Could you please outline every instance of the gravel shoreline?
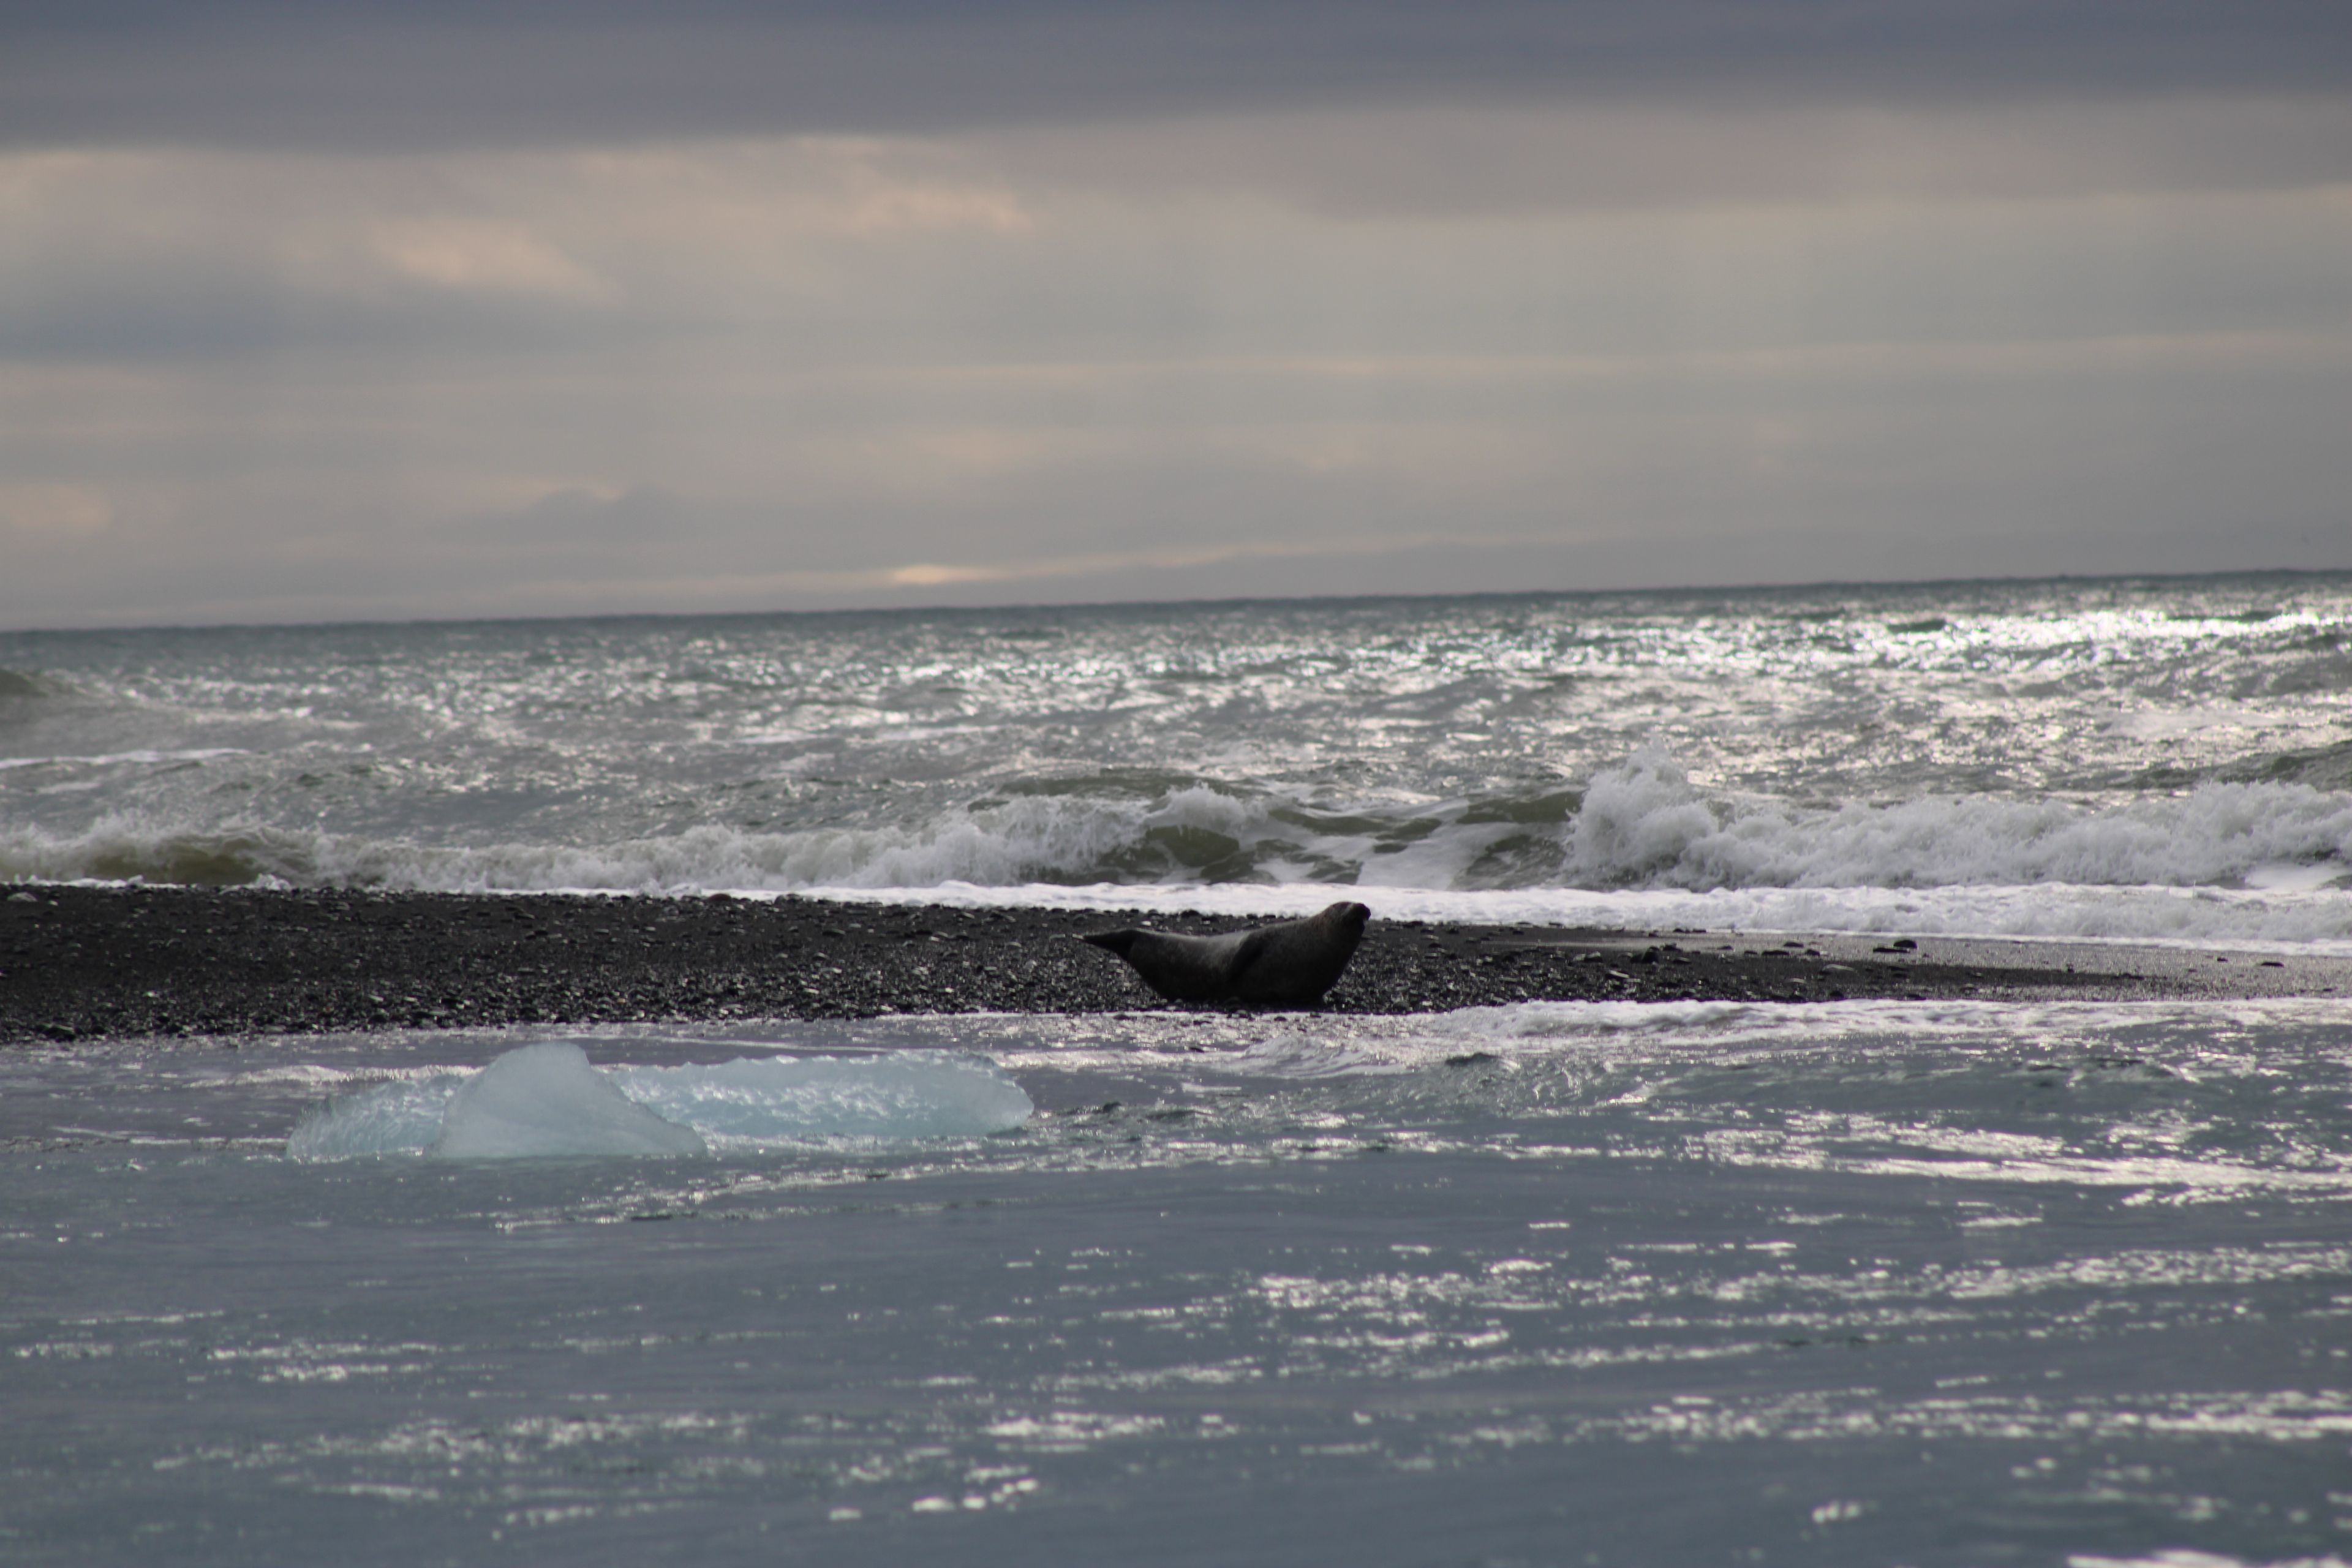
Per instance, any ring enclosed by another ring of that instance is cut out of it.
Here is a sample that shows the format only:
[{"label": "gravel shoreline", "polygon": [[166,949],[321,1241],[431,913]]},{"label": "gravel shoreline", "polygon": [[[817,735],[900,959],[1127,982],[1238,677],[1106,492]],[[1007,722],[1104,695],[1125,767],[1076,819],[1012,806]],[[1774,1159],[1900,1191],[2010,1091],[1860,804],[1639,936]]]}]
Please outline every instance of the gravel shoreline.
[{"label": "gravel shoreline", "polygon": [[[798,898],[493,895],[31,884],[0,893],[0,1044],[548,1023],[851,1017],[889,1013],[1168,1011],[1118,959],[1074,940],[1080,932],[1131,925],[1203,932],[1250,923],[1198,915],[882,904]],[[1400,1014],[1534,1000],[1960,998],[2011,1000],[2352,994],[2352,965],[2341,961],[2057,943],[1829,936],[1802,939],[1690,931],[1633,932],[1376,920],[1325,1011]]]}]

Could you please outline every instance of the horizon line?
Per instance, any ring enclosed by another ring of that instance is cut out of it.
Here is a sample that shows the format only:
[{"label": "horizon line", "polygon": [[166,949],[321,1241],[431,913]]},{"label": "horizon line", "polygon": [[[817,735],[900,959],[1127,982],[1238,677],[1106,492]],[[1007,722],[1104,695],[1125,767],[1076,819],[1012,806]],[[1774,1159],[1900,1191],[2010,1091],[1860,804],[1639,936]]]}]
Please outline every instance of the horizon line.
[{"label": "horizon line", "polygon": [[871,616],[959,616],[1184,607],[1202,609],[1264,605],[1349,605],[1404,601],[1596,599],[1665,595],[1790,593],[1860,589],[1947,588],[2032,583],[2095,584],[2352,577],[2352,566],[2252,568],[2202,572],[2093,572],[1904,578],[1822,579],[1740,584],[1674,584],[1586,589],[1500,589],[1430,593],[1312,594],[1018,602],[989,605],[952,604],[705,610],[591,611],[553,614],[385,616],[274,621],[163,622],[0,627],[0,637],[96,635],[132,632],[265,631],[345,628],[492,626],[575,622],[666,621]]}]

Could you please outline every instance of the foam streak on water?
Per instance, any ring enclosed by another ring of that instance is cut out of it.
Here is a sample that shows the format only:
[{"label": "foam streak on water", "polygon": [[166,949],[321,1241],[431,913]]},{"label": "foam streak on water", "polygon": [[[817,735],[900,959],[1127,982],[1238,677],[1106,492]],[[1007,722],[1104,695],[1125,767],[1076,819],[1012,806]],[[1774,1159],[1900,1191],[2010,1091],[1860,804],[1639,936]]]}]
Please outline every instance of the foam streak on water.
[{"label": "foam streak on water", "polygon": [[1507,918],[2352,944],[2352,579],[2304,576],[1293,604],[0,636],[0,876],[313,882],[453,889],[846,889],[1037,902],[1073,890],[1213,889],[1273,908],[1286,885],[1346,885]]},{"label": "foam streak on water", "polygon": [[[2351,1554],[2352,1026],[2337,1004],[1548,1004],[1425,1017],[985,1016],[782,1026],[125,1044],[0,1060],[7,1210],[0,1224],[0,1519],[10,1561],[641,1561],[1585,1563],[2333,1563]],[[677,1158],[291,1159],[286,1141],[322,1113],[418,1090],[445,1109],[480,1063],[577,1061],[673,1122],[799,1116],[801,1129]],[[993,1083],[1034,1109],[988,1131],[908,1119],[921,1102],[950,1110]],[[892,1125],[806,1135],[890,1099]]]}]

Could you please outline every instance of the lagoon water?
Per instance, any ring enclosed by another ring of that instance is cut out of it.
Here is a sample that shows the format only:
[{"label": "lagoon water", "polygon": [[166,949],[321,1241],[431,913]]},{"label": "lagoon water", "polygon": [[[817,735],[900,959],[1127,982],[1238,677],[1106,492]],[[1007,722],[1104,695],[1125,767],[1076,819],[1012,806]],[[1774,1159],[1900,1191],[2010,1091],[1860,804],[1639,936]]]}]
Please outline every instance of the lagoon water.
[{"label": "lagoon water", "polygon": [[[1408,1018],[1155,1014],[96,1043],[0,1058],[0,1558],[32,1563],[521,1562],[2244,1564],[2352,1560],[2352,1018],[2340,999],[2185,1003],[1548,1004]],[[1341,885],[1387,916],[2151,940],[2227,950],[2352,953],[2352,579],[2300,577],[1354,603],[0,636],[0,877],[761,893],[1258,911],[1316,907]]]},{"label": "lagoon water", "polygon": [[[1423,1017],[986,1016],[842,1024],[120,1045],[14,1054],[0,1065],[9,1203],[0,1235],[0,1488],[10,1562],[767,1562],[2188,1563],[2340,1561],[2352,1541],[2352,1027],[2338,1003],[2127,1005],[1554,1004]],[[437,1095],[486,1058],[557,1038],[642,1103],[713,1134],[702,1155],[451,1159],[352,1110]]]}]

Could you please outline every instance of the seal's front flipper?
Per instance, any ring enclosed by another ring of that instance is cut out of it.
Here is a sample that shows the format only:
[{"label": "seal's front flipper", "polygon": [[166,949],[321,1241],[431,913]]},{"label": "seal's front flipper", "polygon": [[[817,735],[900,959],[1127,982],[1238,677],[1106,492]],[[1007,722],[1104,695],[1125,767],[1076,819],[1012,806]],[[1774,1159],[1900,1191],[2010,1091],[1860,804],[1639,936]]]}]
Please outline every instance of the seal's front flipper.
[{"label": "seal's front flipper", "polygon": [[1237,994],[1244,993],[1251,970],[1276,946],[1276,934],[1271,929],[1263,928],[1248,932],[1234,953],[1225,984]]}]

